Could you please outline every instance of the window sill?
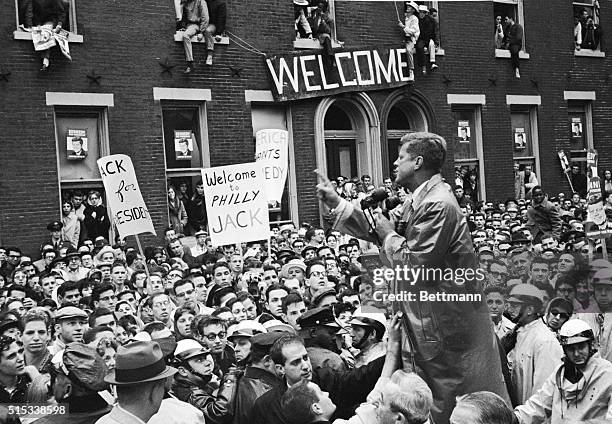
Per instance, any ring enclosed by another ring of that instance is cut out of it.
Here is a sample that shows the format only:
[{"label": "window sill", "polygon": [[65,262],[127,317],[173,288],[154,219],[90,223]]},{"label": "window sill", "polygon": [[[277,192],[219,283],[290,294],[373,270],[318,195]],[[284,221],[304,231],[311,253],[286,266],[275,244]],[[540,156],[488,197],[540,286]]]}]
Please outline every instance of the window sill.
[{"label": "window sill", "polygon": [[[14,40],[27,40],[31,41],[32,39],[31,33],[26,31],[17,30],[13,32],[14,36]],[[68,38],[69,43],[83,43],[83,36],[78,34],[69,33],[69,40]]]},{"label": "window sill", "polygon": [[[505,49],[495,49],[495,57],[498,58],[510,58],[510,51]],[[529,59],[530,55],[522,50],[519,53],[519,59]]]},{"label": "window sill", "polygon": [[[293,45],[295,49],[305,49],[312,50],[317,49],[322,49],[320,42],[315,38],[311,39],[298,39],[294,40]],[[332,40],[332,47],[335,48],[343,47],[345,43],[336,41],[337,40]]]},{"label": "window sill", "polygon": [[583,49],[579,50],[574,50],[574,54],[575,56],[584,57],[594,57],[603,58],[607,55],[604,54],[606,53],[599,50],[586,49]]},{"label": "window sill", "polygon": [[[229,45],[229,37],[225,36],[227,37],[219,37],[219,40],[215,39],[215,44],[225,45]],[[174,41],[178,42],[182,42],[183,38],[182,33],[185,31],[177,31],[174,35]],[[193,36],[191,39],[192,42],[197,43],[201,43],[205,44],[206,42],[205,38],[201,38],[203,39],[198,41],[197,36]]]}]

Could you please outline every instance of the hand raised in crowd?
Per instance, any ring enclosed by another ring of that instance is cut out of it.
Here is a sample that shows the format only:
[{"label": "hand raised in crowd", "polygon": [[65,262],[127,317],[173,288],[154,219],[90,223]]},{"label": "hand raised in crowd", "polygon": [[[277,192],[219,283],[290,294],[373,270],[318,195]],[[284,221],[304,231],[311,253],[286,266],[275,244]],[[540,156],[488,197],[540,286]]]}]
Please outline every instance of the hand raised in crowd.
[{"label": "hand raised in crowd", "polygon": [[341,198],[336,191],[330,180],[322,173],[317,169],[313,171],[318,175],[321,182],[317,185],[317,194],[319,199],[324,202],[327,207],[331,208],[336,208],[340,204]]},{"label": "hand raised in crowd", "polygon": [[391,346],[396,343],[399,344],[401,343],[401,325],[403,314],[401,311],[398,311],[392,318],[388,326],[388,346]]}]

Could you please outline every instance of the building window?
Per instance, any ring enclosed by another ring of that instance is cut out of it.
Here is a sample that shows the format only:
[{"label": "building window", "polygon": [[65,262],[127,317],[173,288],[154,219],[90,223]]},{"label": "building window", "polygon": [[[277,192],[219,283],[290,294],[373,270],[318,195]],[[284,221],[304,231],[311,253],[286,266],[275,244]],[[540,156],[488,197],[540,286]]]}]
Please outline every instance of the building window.
[{"label": "building window", "polygon": [[[510,58],[510,54],[507,35],[509,26],[506,21],[506,17],[511,17],[515,23],[520,24],[523,28],[523,33],[522,48],[519,53],[519,57],[525,59],[530,57],[525,51],[525,40],[526,36],[525,31],[523,4],[523,0],[493,0],[494,12],[493,16],[494,24],[493,38],[495,46],[495,53],[496,57]],[[501,25],[501,29],[503,36],[498,36],[500,29],[497,24]]]},{"label": "building window", "polygon": [[593,149],[592,101],[568,100],[568,122],[570,145],[570,161],[580,166],[584,174],[586,174],[586,156],[588,149]]},{"label": "building window", "polygon": [[606,56],[601,50],[601,39],[603,34],[600,27],[600,9],[598,0],[582,0],[578,1],[573,1],[574,27],[575,54],[585,56]]},{"label": "building window", "polygon": [[[106,206],[106,196],[96,162],[99,158],[109,154],[107,108],[65,107],[57,106],[55,110],[55,122],[56,144],[61,201],[69,200],[73,197],[82,197],[84,206],[88,204],[90,198]],[[80,241],[88,238],[93,240],[97,236],[103,236],[109,240],[110,223],[108,217],[111,212],[107,210],[106,221],[102,220],[90,226],[81,225],[80,232]]]},{"label": "building window", "polygon": [[[16,29],[14,32],[14,39],[21,40],[31,40],[31,33],[24,30],[29,24],[27,16],[31,14],[34,23],[36,23],[36,16],[34,16],[35,11],[31,6],[33,1],[29,0],[14,0],[15,5]],[[64,13],[61,20],[63,29],[69,32],[69,42],[76,43],[82,43],[83,39],[82,35],[79,35],[78,30],[76,8],[76,4],[77,0],[62,0],[64,8]]]},{"label": "building window", "polygon": [[539,154],[538,141],[537,118],[537,109],[535,106],[521,105],[512,106],[511,113],[511,127],[512,129],[511,138],[513,146],[513,154],[514,162],[518,162],[520,166],[520,170],[523,170],[525,165],[530,165],[538,178],[541,182],[541,173],[539,167]]},{"label": "building window", "polygon": [[[336,32],[335,7],[335,0],[323,0],[317,1],[298,0],[293,1],[294,17],[294,26],[295,34],[294,47],[300,49],[319,49],[323,48],[322,41],[324,36],[320,35],[326,33],[330,36],[332,47],[341,47],[342,43],[338,42]],[[318,8],[320,3],[322,9]]]},{"label": "building window", "polygon": [[[186,235],[191,235],[206,225],[204,214],[205,207],[200,198],[202,187],[198,190],[198,184],[201,180],[201,168],[210,166],[205,102],[193,101],[182,101],[162,100],[162,118],[166,171],[168,188],[172,187],[183,205],[188,221],[176,226],[175,230]],[[171,218],[169,209],[169,223],[177,224]],[[178,216],[179,222],[185,217]]]},{"label": "building window", "polygon": [[474,203],[485,199],[485,184],[484,167],[482,161],[483,152],[482,148],[481,113],[479,105],[458,104],[452,106],[454,125],[452,136],[454,157],[455,179],[454,183],[463,187],[465,195],[469,197]]},{"label": "building window", "polygon": [[288,171],[282,198],[280,203],[269,203],[269,220],[271,224],[278,225],[294,221],[293,210],[294,206],[291,200],[292,195],[291,184],[292,174],[291,169],[294,167],[292,149],[292,132],[290,128],[290,115],[286,107],[280,106],[275,106],[266,104],[252,103],[251,108],[251,112],[253,132],[253,152],[255,152],[255,136],[258,131],[264,129],[279,129],[289,131]]},{"label": "building window", "polygon": [[386,123],[387,146],[388,168],[388,172],[386,176],[390,176],[392,172],[394,163],[398,157],[401,138],[408,133],[418,131],[427,131],[427,124],[425,118],[417,107],[406,99],[401,99],[390,108]]}]

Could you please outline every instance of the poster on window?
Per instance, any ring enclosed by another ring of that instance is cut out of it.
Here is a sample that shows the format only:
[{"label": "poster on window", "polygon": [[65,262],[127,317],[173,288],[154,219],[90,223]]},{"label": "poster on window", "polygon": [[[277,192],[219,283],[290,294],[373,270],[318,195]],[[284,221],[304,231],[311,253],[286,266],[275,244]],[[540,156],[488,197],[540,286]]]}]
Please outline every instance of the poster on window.
[{"label": "poster on window", "polygon": [[469,145],[471,135],[471,131],[469,121],[458,121],[458,132],[459,142],[462,143],[468,143]]},{"label": "poster on window", "polygon": [[87,129],[67,129],[66,137],[67,143],[67,160],[81,160],[87,157],[88,148],[88,144]]},{"label": "poster on window", "polygon": [[523,128],[515,128],[514,133],[514,142],[515,150],[524,150],[526,147],[527,142],[526,138],[525,129]]},{"label": "poster on window", "polygon": [[193,136],[191,130],[174,130],[174,136],[175,154],[176,160],[192,160],[193,144]]},{"label": "poster on window", "polygon": [[578,139],[582,138],[582,125],[581,118],[577,117],[578,118],[572,118],[572,123],[571,121],[572,129],[572,138],[574,139]]},{"label": "poster on window", "polygon": [[287,176],[288,164],[288,131],[279,129],[263,129],[256,132],[255,161],[262,165],[262,169],[265,182],[264,190],[266,198],[271,205],[277,205],[281,202]]}]

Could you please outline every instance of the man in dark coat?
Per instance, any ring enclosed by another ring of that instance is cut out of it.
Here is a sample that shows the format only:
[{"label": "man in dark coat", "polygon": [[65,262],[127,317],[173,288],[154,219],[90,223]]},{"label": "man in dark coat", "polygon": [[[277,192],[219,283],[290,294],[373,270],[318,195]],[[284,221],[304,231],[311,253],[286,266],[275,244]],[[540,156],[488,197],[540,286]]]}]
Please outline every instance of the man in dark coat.
[{"label": "man in dark coat", "polygon": [[278,387],[283,381],[276,376],[274,369],[274,363],[270,355],[270,349],[274,342],[286,334],[282,332],[272,332],[259,334],[251,337],[251,363],[246,369],[244,374],[239,380],[237,384],[237,390],[235,399],[234,424],[250,424],[251,420],[253,407],[257,398],[274,388]]},{"label": "man in dark coat", "polygon": [[380,213],[374,212],[376,233],[371,233],[364,212],[339,197],[326,177],[317,187],[320,199],[330,208],[335,219],[334,228],[362,239],[377,242],[381,245],[381,257],[388,266],[421,273],[406,279],[403,272],[392,282],[392,293],[404,295],[404,299],[393,303],[393,307],[404,312],[402,352],[404,368],[411,368],[425,380],[433,392],[434,404],[432,411],[435,422],[447,422],[458,395],[484,390],[494,392],[509,400],[502,375],[502,371],[496,339],[481,289],[485,276],[479,274],[467,223],[448,184],[444,182],[440,173],[446,157],[446,141],[435,133],[415,132],[402,137],[399,156],[395,163],[396,184],[410,190],[411,194],[403,204],[390,211],[390,221]]}]

